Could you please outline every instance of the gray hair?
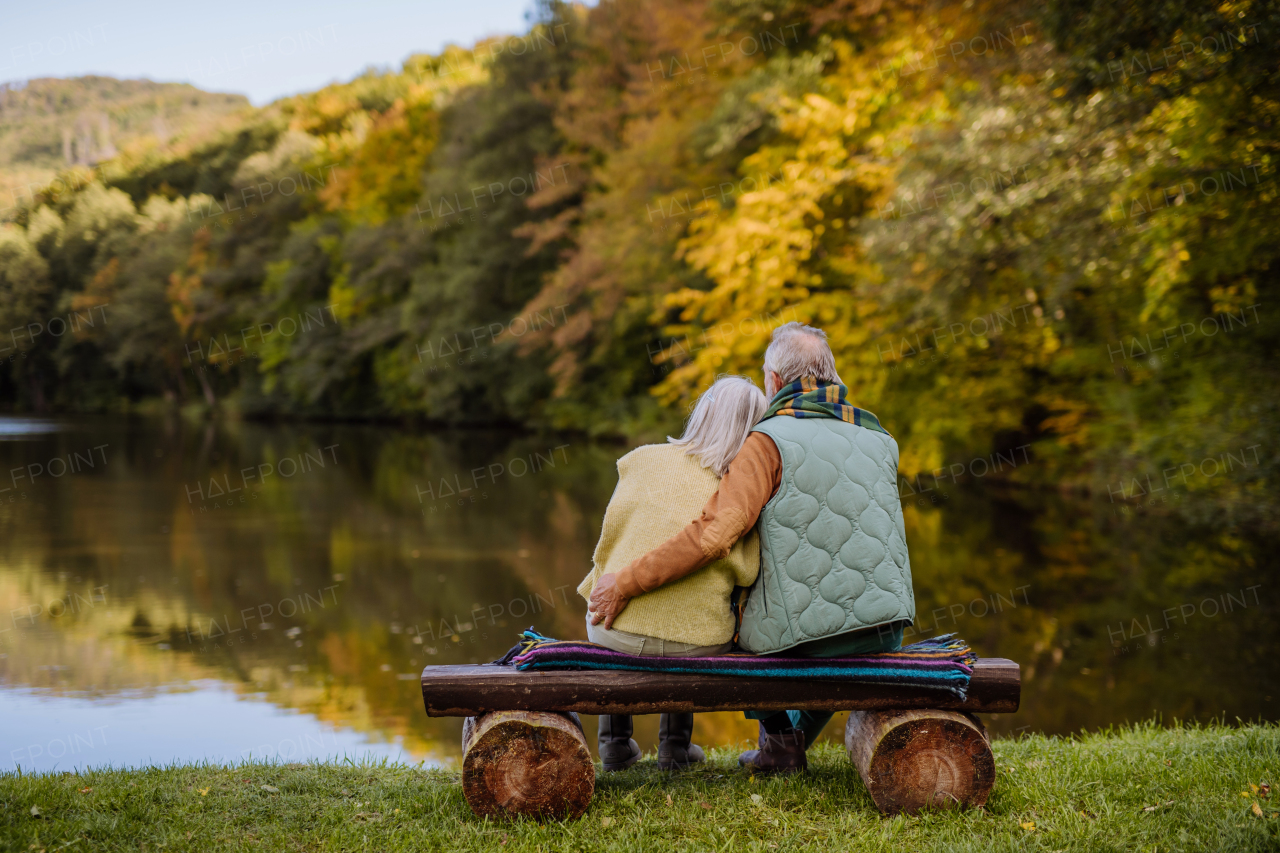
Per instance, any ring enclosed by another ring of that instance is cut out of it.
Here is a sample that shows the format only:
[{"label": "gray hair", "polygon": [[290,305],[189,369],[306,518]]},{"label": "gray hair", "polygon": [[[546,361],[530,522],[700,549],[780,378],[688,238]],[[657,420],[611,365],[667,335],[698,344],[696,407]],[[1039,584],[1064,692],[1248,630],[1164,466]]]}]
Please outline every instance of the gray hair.
[{"label": "gray hair", "polygon": [[767,409],[767,399],[750,378],[734,375],[722,375],[697,400],[681,438],[668,437],[669,443],[684,447],[686,454],[697,458],[702,466],[723,477],[751,431]]},{"label": "gray hair", "polygon": [[789,322],[775,329],[764,357],[764,370],[775,372],[784,385],[810,375],[823,382],[843,384],[836,370],[833,354],[828,343],[826,333],[820,329],[795,322]]}]

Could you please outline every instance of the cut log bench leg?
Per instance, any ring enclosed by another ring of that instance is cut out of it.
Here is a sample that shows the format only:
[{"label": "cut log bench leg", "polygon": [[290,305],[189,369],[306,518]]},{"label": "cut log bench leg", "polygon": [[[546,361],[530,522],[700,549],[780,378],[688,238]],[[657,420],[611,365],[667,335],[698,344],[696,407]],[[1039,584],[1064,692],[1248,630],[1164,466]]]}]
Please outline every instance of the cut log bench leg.
[{"label": "cut log bench leg", "polygon": [[477,815],[525,815],[537,818],[580,817],[594,794],[595,767],[575,713],[608,714],[700,713],[732,710],[801,708],[828,711],[852,709],[845,734],[846,748],[880,812],[913,813],[928,807],[984,805],[994,784],[995,764],[984,726],[970,713],[1015,713],[1020,703],[1020,668],[1015,661],[986,657],[975,662],[966,699],[942,698],[928,689],[897,685],[866,685],[822,680],[792,681],[770,677],[698,676],[601,670],[524,672],[502,665],[427,666],[422,673],[422,695],[430,717],[465,717],[463,783],[466,800]]},{"label": "cut log bench leg", "polygon": [[845,735],[846,749],[879,810],[887,814],[915,814],[923,808],[974,807],[984,805],[995,780],[995,765],[986,730],[982,723],[970,714],[940,710],[856,711],[850,712]]},{"label": "cut log bench leg", "polygon": [[465,799],[477,816],[526,816],[536,818],[577,818],[586,811],[594,792],[595,770],[589,749],[576,714],[530,711],[496,711],[464,720],[462,779]]}]

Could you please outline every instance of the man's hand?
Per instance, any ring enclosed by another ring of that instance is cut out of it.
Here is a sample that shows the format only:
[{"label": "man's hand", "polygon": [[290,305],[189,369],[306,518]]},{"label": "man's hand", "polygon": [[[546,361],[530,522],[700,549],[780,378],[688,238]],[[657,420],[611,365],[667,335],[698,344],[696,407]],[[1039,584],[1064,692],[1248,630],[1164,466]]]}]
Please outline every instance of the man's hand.
[{"label": "man's hand", "polygon": [[599,578],[595,585],[589,600],[589,609],[592,613],[592,625],[598,625],[603,621],[606,630],[611,629],[614,621],[627,605],[629,600],[618,591],[615,579],[612,574],[605,574]]}]

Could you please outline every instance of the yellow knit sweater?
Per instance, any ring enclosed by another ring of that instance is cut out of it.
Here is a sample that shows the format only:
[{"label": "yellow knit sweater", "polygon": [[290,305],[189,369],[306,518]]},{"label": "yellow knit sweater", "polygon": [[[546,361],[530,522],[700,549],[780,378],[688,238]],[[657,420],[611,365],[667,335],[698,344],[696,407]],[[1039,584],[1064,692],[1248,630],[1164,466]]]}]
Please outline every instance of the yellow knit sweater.
[{"label": "yellow knit sweater", "polygon": [[[670,444],[641,446],[618,460],[619,482],[606,509],[601,536],[593,557],[593,569],[577,589],[587,599],[599,576],[616,572],[676,534],[697,516],[719,486],[719,478],[678,446]],[[758,533],[754,530],[734,545],[728,557],[716,561],[679,580],[632,599],[612,627],[626,632],[697,645],[717,645],[731,641],[735,624],[729,603],[734,585],[749,586],[758,576],[760,557]]]}]

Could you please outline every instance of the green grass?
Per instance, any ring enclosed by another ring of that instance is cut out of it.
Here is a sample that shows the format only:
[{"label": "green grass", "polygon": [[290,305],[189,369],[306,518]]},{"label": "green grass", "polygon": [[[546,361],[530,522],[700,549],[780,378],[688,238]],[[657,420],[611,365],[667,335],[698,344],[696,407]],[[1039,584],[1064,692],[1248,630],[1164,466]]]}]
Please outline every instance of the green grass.
[{"label": "green grass", "polygon": [[810,773],[799,777],[754,780],[736,767],[736,750],[713,750],[706,768],[675,774],[661,773],[650,759],[621,774],[600,774],[594,802],[583,819],[573,822],[483,821],[470,814],[455,772],[392,766],[346,764],[190,766],[119,771],[0,776],[0,849],[14,851],[404,850],[621,851],[715,850],[918,851],[1088,850],[1280,851],[1280,793],[1263,799],[1250,785],[1275,782],[1280,763],[1279,726],[1165,728],[1144,726],[1069,739],[1037,737],[995,741],[999,778],[986,809],[889,818],[879,816],[842,750],[827,744],[813,748]]}]

